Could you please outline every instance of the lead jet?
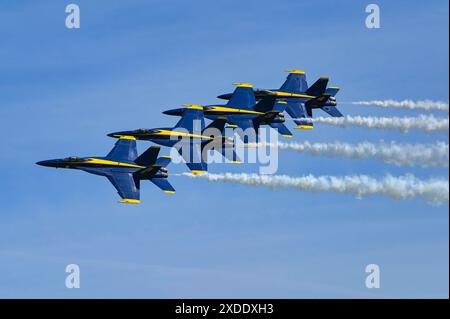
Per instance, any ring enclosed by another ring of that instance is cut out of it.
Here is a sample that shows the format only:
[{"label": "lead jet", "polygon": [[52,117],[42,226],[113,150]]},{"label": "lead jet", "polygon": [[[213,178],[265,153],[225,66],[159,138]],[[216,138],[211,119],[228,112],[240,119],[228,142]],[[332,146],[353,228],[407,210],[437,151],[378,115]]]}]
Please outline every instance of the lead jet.
[{"label": "lead jet", "polygon": [[[337,102],[335,96],[340,89],[337,87],[327,87],[329,80],[327,77],[320,77],[310,88],[308,85],[305,72],[301,70],[288,70],[289,74],[286,80],[279,89],[257,89],[254,91],[256,99],[260,100],[267,97],[274,97],[283,101],[287,102],[286,111],[294,120],[297,125],[296,129],[313,129],[313,124],[311,119],[313,115],[312,109],[321,109],[333,117],[342,117],[341,112],[336,108]],[[229,100],[233,94],[228,93],[218,96],[218,98]]]},{"label": "lead jet", "polygon": [[[258,130],[261,125],[268,125],[277,130],[283,137],[292,137],[292,134],[287,127],[283,124],[285,120],[283,112],[287,104],[285,101],[277,101],[275,96],[264,97],[257,104],[252,85],[245,83],[235,83],[236,87],[235,91],[231,95],[227,105],[209,105],[202,107],[205,117],[212,120],[225,119],[229,127],[238,127],[242,129],[241,135],[245,144],[252,142],[258,142]],[[171,109],[163,112],[164,114],[178,116],[182,114],[183,109]]]},{"label": "lead jet", "polygon": [[171,194],[176,193],[171,184],[167,180],[168,175],[167,166],[171,160],[169,156],[162,156],[158,158],[160,147],[151,147],[139,156],[137,155],[136,140],[130,136],[122,136],[115,144],[114,148],[105,157],[70,157],[62,159],[56,159],[37,162],[36,164],[47,167],[74,169],[82,170],[89,173],[106,177],[113,185],[122,199],[120,203],[136,204],[140,203],[140,180],[149,180],[165,192]]},{"label": "lead jet", "polygon": [[227,120],[223,118],[218,118],[205,128],[203,107],[198,105],[184,105],[180,112],[181,118],[177,124],[171,128],[166,127],[149,129],[140,129],[129,131],[121,131],[108,134],[109,137],[120,138],[124,136],[130,136],[138,140],[147,140],[163,146],[174,147],[182,157],[186,163],[192,174],[202,174],[207,172],[207,150],[213,150],[220,151],[222,155],[232,163],[239,163],[239,160],[233,148],[234,144],[232,143],[231,139],[224,136],[224,128]]}]

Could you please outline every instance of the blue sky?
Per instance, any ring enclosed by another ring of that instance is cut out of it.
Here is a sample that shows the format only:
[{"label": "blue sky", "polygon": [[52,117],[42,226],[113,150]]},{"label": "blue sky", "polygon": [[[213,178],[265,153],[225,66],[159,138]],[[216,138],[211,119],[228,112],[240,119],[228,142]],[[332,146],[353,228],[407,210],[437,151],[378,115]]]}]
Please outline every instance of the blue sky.
[{"label": "blue sky", "polygon": [[[310,83],[319,76],[330,75],[332,83],[340,86],[339,101],[396,98],[448,100],[448,2],[377,1],[381,9],[381,30],[369,30],[364,27],[366,1],[94,1],[80,0],[81,30],[66,30],[64,1],[3,1],[0,5],[0,115],[3,137],[0,141],[2,163],[0,225],[0,297],[51,297],[68,298],[91,297],[206,297],[368,298],[391,297],[448,297],[449,250],[448,205],[431,206],[420,199],[397,201],[376,196],[362,199],[331,193],[311,193],[220,184],[174,176],[170,178],[178,193],[170,197],[147,182],[142,186],[142,205],[118,205],[118,195],[105,179],[80,172],[47,169],[33,164],[39,160],[75,155],[106,155],[115,141],[105,135],[110,132],[145,127],[170,126],[177,120],[160,112],[187,103],[211,104],[217,95],[232,90],[231,82],[251,82],[257,87],[278,87],[285,78],[284,69],[306,69]],[[281,152],[279,173],[295,176],[364,174],[375,175],[412,173],[422,178],[448,176],[448,169],[399,168],[378,162],[318,157]],[[330,127],[317,124],[313,131],[296,131],[296,141],[381,141],[421,142],[448,141],[446,134],[431,134]],[[380,116],[413,115],[419,112],[341,105],[343,113]],[[381,289],[369,290],[365,287],[365,266],[373,262],[381,266]],[[81,289],[65,289],[65,265],[75,263],[81,267]],[[211,172],[257,172],[257,165],[230,166],[224,164],[211,166]],[[184,165],[170,165],[172,174],[187,171]],[[141,152],[150,144],[143,142],[138,145]]]}]

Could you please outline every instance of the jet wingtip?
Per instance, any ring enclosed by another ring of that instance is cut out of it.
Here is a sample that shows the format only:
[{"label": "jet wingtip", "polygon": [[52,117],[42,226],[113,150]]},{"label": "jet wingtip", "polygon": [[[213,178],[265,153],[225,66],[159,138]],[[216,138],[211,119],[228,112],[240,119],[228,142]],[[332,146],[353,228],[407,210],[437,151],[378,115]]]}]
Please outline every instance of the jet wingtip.
[{"label": "jet wingtip", "polygon": [[134,199],[121,199],[123,200],[119,201],[119,203],[128,204],[139,204],[140,202],[140,200]]},{"label": "jet wingtip", "polygon": [[311,125],[299,125],[294,128],[295,129],[300,129],[307,130],[311,130],[315,127]]}]

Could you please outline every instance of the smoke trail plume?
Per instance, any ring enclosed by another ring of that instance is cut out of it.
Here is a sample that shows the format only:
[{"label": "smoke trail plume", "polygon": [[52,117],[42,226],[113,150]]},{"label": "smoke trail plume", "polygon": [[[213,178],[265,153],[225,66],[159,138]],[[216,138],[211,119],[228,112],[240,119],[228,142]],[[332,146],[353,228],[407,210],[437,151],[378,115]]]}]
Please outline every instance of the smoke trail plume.
[{"label": "smoke trail plume", "polygon": [[415,109],[420,109],[430,111],[434,110],[438,110],[442,111],[449,112],[449,103],[447,102],[427,100],[420,101],[406,100],[399,101],[397,100],[387,99],[389,100],[381,100],[363,101],[351,102],[355,105],[374,106],[386,108],[390,107],[395,108],[410,109],[414,110]]},{"label": "smoke trail plume", "polygon": [[426,132],[449,131],[449,118],[438,118],[431,115],[420,115],[417,117],[372,117],[352,116],[338,117],[323,117],[311,118],[314,122],[343,127],[353,126],[382,129],[396,129],[402,132],[406,132],[411,129],[416,129],[426,131]]},{"label": "smoke trail plume", "polygon": [[380,179],[376,179],[365,175],[357,175],[337,177],[335,176],[317,176],[309,175],[301,177],[293,177],[285,175],[268,175],[248,174],[244,173],[236,174],[230,173],[195,175],[188,173],[183,173],[184,176],[197,179],[203,179],[213,182],[222,182],[235,183],[245,185],[270,187],[275,189],[282,188],[292,188],[300,191],[321,192],[325,192],[329,191],[353,195],[359,198],[366,196],[377,195],[381,195],[395,199],[405,199],[419,197],[425,198],[430,204],[441,204],[449,201],[449,180],[437,179],[420,180],[412,175],[407,175],[396,177],[388,175]]},{"label": "smoke trail plume", "polygon": [[334,157],[342,157],[356,159],[377,159],[389,164],[393,164],[399,166],[411,166],[418,165],[424,167],[449,167],[449,144],[444,142],[437,142],[433,144],[402,144],[394,142],[386,143],[382,141],[376,144],[368,142],[353,144],[339,142],[331,143],[312,143],[307,141],[305,142],[297,142],[287,143],[283,142],[273,143],[262,143],[261,146],[277,147],[281,150],[289,150],[306,153],[314,155],[322,155]]}]

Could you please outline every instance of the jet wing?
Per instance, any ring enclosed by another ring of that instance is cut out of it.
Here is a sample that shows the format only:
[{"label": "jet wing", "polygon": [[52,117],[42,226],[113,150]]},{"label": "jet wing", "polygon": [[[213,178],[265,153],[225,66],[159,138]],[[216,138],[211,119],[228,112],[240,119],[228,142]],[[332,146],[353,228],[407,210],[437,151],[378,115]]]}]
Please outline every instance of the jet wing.
[{"label": "jet wing", "polygon": [[139,181],[134,179],[133,174],[131,173],[114,172],[107,176],[109,180],[117,190],[119,195],[122,197],[122,203],[139,203],[140,201]]},{"label": "jet wing", "polygon": [[343,117],[343,115],[336,107],[332,106],[323,106],[325,107],[321,107],[321,109],[333,117]]},{"label": "jet wing", "polygon": [[296,129],[312,129],[313,127],[313,122],[310,120],[305,107],[303,104],[295,102],[296,103],[290,102],[289,101],[286,110],[289,115],[294,119],[294,121],[297,125]]},{"label": "jet wing", "polygon": [[234,83],[237,87],[231,96],[231,97],[226,106],[232,108],[243,109],[248,110],[252,110],[256,103],[256,101],[252,85],[243,83]]},{"label": "jet wing", "polygon": [[154,183],[154,184],[165,192],[171,194],[175,193],[175,190],[166,178],[153,178],[149,180]]},{"label": "jet wing", "polygon": [[134,161],[137,157],[137,153],[136,140],[133,138],[121,137],[115,144],[114,148],[107,154],[106,158],[116,161]]},{"label": "jet wing", "polygon": [[244,144],[253,143],[257,143],[257,132],[256,132],[258,128],[255,128],[254,123],[252,119],[242,119],[235,117],[229,119],[229,123],[230,122],[235,125],[242,129],[242,133],[239,129],[238,134],[241,138],[243,140]]},{"label": "jet wing", "polygon": [[193,174],[199,174],[207,172],[207,164],[206,160],[202,155],[202,143],[195,141],[188,141],[182,142],[177,144],[176,148],[178,152],[182,157],[185,160],[186,164]]}]

